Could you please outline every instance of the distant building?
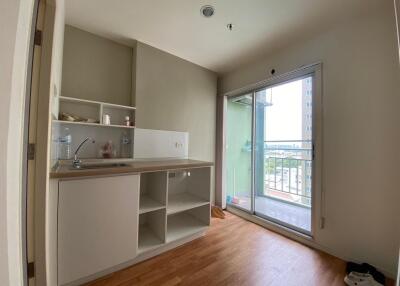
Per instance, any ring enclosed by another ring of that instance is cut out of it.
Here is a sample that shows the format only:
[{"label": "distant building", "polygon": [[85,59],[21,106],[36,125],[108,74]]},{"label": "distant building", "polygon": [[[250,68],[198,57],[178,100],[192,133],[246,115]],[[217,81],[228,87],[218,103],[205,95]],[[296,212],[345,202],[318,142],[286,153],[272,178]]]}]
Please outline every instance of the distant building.
[{"label": "distant building", "polygon": [[[312,150],[312,97],[312,77],[308,77],[302,80],[302,141],[302,148]],[[305,170],[302,173],[302,180],[301,178],[302,186],[301,191],[302,195],[306,195],[311,197],[311,192],[312,182],[311,178],[312,174],[312,166],[310,161],[302,161],[302,170]],[[302,155],[303,159],[311,159],[312,156],[311,151],[304,151]],[[309,204],[308,199],[302,199],[304,203]]]}]

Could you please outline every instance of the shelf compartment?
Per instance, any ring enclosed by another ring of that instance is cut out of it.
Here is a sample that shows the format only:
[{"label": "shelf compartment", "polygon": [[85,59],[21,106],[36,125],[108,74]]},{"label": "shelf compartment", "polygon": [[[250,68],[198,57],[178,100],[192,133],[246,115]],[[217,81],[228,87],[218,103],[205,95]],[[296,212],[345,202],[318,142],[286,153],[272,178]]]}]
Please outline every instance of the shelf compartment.
[{"label": "shelf compartment", "polygon": [[[134,121],[135,115],[135,111],[134,109],[124,108],[119,107],[121,106],[107,105],[103,105],[102,108],[102,115],[107,114],[111,117],[110,118],[111,125],[118,126],[125,126],[124,123],[125,117],[129,116],[131,122]],[[128,126],[126,126],[126,127],[130,127]]]},{"label": "shelf compartment", "polygon": [[139,230],[138,249],[138,254],[140,254],[149,251],[158,247],[164,244],[164,243],[155,233],[151,228],[146,225],[141,225],[143,226],[139,226]]},{"label": "shelf compartment", "polygon": [[[71,98],[66,98],[60,97],[59,112],[60,113],[58,119],[61,121],[60,117],[61,113],[65,113],[74,116],[78,116],[82,118],[94,120],[99,122],[101,106],[97,103],[83,100],[78,100]],[[74,122],[87,123],[89,122],[81,121],[64,121],[67,122]],[[97,123],[88,123],[90,124],[95,124]]]},{"label": "shelf compartment", "polygon": [[209,205],[211,200],[210,197],[210,190],[211,188],[210,183],[211,167],[206,167],[202,168],[198,168],[182,170],[168,171],[168,194],[167,213],[172,214],[181,212],[205,205]]},{"label": "shelf compartment", "polygon": [[139,213],[144,213],[155,210],[160,209],[166,209],[167,179],[167,172],[150,172],[141,174],[140,189],[140,196]]},{"label": "shelf compartment", "polygon": [[167,230],[166,243],[170,242],[184,238],[188,236],[193,235],[197,233],[204,232],[210,224],[210,205],[206,205],[191,210],[179,213],[168,215],[167,220]]},{"label": "shelf compartment", "polygon": [[161,209],[165,209],[165,205],[155,200],[151,197],[147,195],[143,194],[144,195],[140,195],[140,203],[139,212],[140,214],[149,212]]},{"label": "shelf compartment", "polygon": [[139,215],[139,222],[138,245],[138,255],[151,250],[157,248],[165,243],[165,234],[166,214],[165,209],[150,212]]},{"label": "shelf compartment", "polygon": [[[135,112],[136,108],[131,106],[125,106],[121,105],[102,102],[87,100],[76,98],[59,96],[60,104],[60,113],[62,112],[81,117],[82,118],[92,119],[98,121],[98,123],[91,123],[83,121],[62,121],[65,122],[74,123],[95,126],[102,126],[124,128],[134,128],[134,126],[128,126],[124,125],[125,116],[130,116],[130,121],[135,122]],[[110,125],[103,125],[102,118],[103,114],[109,114],[111,123]]]},{"label": "shelf compartment", "polygon": [[168,204],[167,213],[168,215],[173,214],[191,209],[201,206],[206,205],[208,205],[210,202],[204,199],[198,197],[188,192],[184,192],[182,193],[178,193],[170,195],[168,199]]}]

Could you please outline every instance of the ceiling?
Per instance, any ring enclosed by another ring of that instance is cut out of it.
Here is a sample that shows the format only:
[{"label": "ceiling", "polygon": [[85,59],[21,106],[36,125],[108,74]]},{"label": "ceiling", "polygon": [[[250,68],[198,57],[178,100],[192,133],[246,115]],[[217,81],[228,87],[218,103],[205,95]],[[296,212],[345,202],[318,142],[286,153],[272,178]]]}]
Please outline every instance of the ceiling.
[{"label": "ceiling", "polygon": [[[66,23],[90,32],[109,38],[127,43],[134,39],[175,55],[221,74],[226,73],[302,38],[309,37],[326,29],[337,23],[372,9],[378,9],[382,0],[212,0],[208,1],[192,0],[66,0]],[[215,15],[210,18],[203,17],[200,13],[200,8],[207,4],[213,5],[215,9]],[[234,25],[233,30],[229,31],[226,26],[230,23]]]}]

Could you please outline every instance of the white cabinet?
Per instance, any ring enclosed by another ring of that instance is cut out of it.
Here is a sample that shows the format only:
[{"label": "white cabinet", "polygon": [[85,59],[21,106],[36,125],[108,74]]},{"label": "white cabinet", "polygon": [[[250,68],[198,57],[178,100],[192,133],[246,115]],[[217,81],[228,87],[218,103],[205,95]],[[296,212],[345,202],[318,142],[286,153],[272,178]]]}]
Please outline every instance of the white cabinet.
[{"label": "white cabinet", "polygon": [[58,285],[63,285],[97,273],[133,259],[137,256],[138,233],[139,199],[140,175],[126,175],[120,176],[59,181],[58,210]]},{"label": "white cabinet", "polygon": [[[202,235],[210,223],[210,186],[211,168],[207,166],[194,168],[165,170],[120,175],[104,177],[92,177],[52,181],[52,190],[56,195],[49,197],[52,207],[47,209],[48,241],[57,241],[57,245],[51,244],[48,248],[49,263],[57,261],[58,285],[79,285],[127,266],[142,261]],[[57,239],[52,238],[56,233]]]}]

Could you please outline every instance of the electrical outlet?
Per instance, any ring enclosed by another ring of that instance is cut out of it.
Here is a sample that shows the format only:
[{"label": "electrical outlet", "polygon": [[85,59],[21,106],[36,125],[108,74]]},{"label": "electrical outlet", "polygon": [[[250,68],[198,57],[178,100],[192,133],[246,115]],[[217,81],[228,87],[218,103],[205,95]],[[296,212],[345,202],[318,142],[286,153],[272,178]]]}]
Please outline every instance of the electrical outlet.
[{"label": "electrical outlet", "polygon": [[183,143],[175,142],[175,147],[178,148],[182,148],[183,147]]}]

